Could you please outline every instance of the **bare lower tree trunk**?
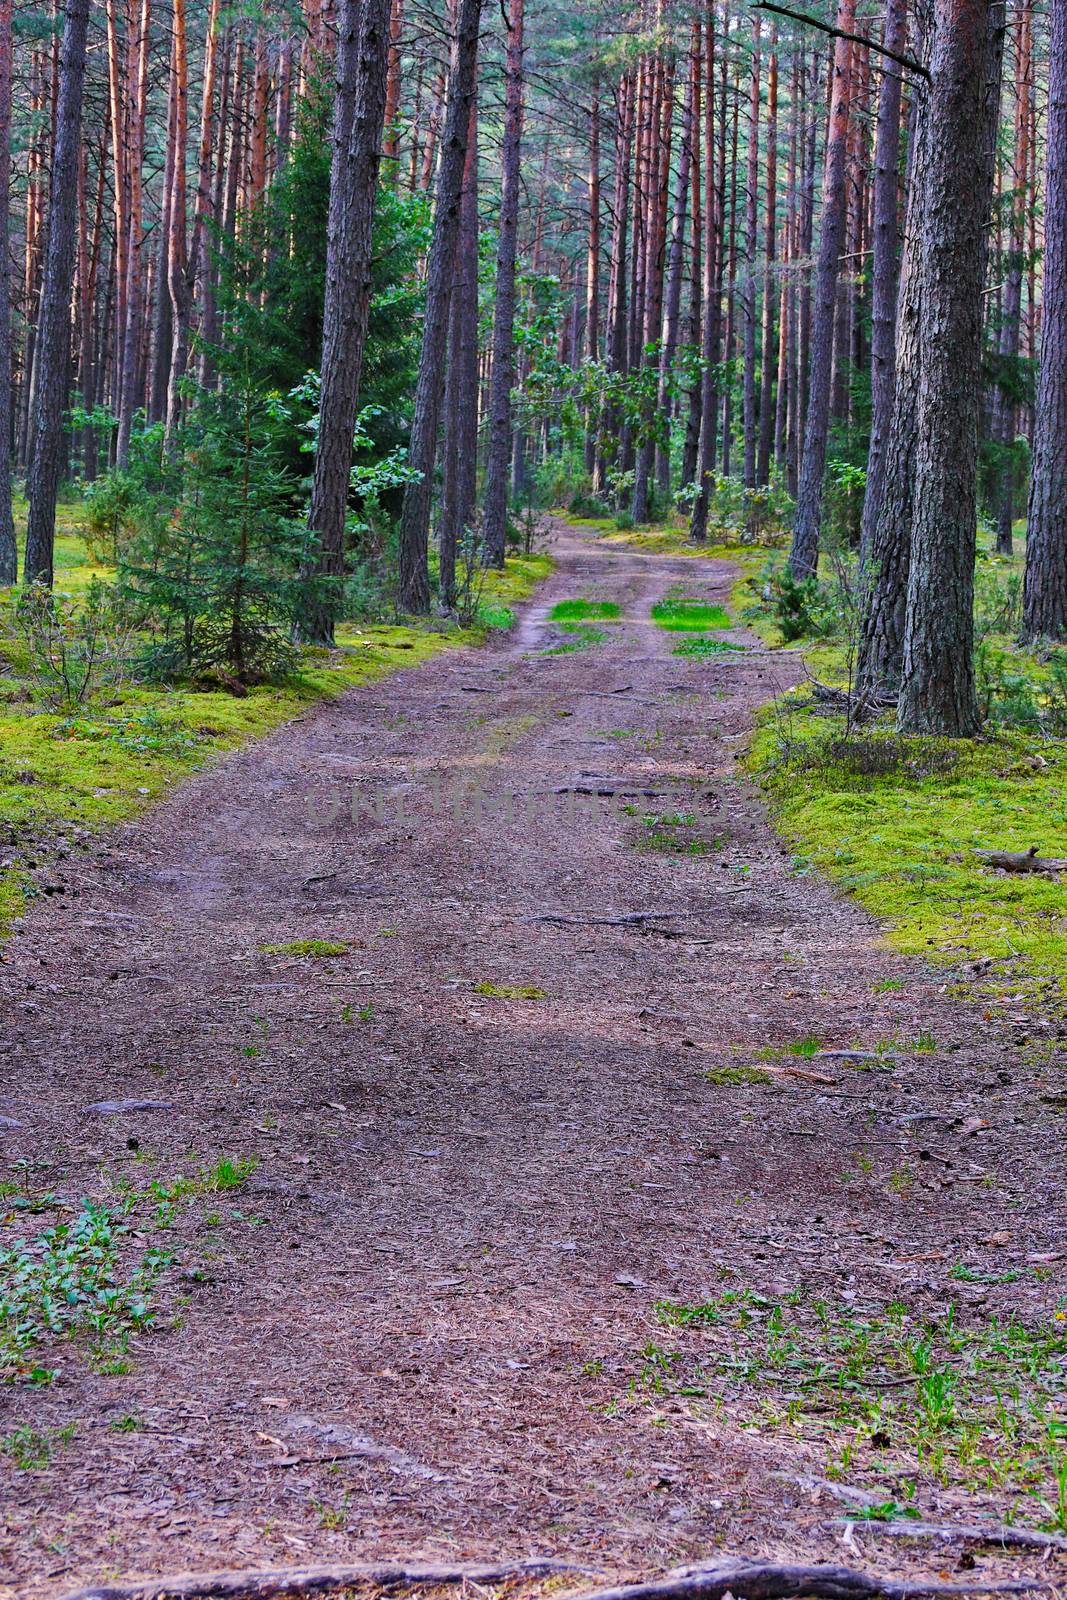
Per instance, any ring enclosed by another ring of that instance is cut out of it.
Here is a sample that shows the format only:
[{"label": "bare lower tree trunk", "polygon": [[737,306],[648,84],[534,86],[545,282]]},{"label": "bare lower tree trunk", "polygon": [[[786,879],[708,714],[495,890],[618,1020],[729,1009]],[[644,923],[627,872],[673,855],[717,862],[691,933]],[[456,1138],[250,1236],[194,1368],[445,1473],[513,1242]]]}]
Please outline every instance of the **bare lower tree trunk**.
[{"label": "bare lower tree trunk", "polygon": [[973,594],[976,529],[977,428],[981,380],[982,308],[988,224],[992,195],[1003,39],[1002,8],[996,0],[935,0],[925,171],[913,175],[923,188],[920,331],[922,368],[919,385],[913,528],[898,725],[902,731],[956,737],[972,737],[980,726],[973,667]]},{"label": "bare lower tree trunk", "polygon": [[[917,177],[924,169],[929,104],[926,92],[919,92],[913,101],[909,132],[908,197],[896,319],[893,409],[885,449],[879,510],[867,558],[867,592],[857,666],[857,691],[860,697],[872,701],[884,693],[897,694],[900,686],[911,540],[919,378],[921,361],[919,317],[921,273],[922,192]],[[929,40],[929,0],[921,0],[916,9],[924,57]]]},{"label": "bare lower tree trunk", "polygon": [[[865,495],[861,524],[860,560],[866,564],[873,546],[885,479],[885,455],[892,418],[895,380],[896,318],[898,286],[898,169],[900,141],[901,77],[894,63],[885,60],[883,66],[878,108],[873,193],[873,247],[871,361],[871,426]],[[883,39],[886,48],[902,54],[906,38],[907,0],[888,0]]]},{"label": "bare lower tree trunk", "polygon": [[[711,478],[715,466],[718,412],[717,368],[721,344],[722,192],[716,181],[715,144],[713,105],[715,22],[713,0],[707,1],[705,33],[706,105],[704,128],[704,237],[703,245],[704,293],[702,346],[701,399],[702,424],[697,473],[697,492],[694,498],[689,537],[698,544],[706,541]],[[725,62],[724,56],[723,92],[720,103],[722,152],[725,156],[726,129]]]},{"label": "bare lower tree trunk", "polygon": [[757,13],[754,20],[751,71],[746,184],[746,259],[742,293],[743,353],[742,401],[743,405],[743,480],[746,488],[755,488],[758,421],[756,354],[758,216],[760,89],[760,49],[761,19]]},{"label": "bare lower tree trunk", "polygon": [[1017,358],[1019,353],[1022,289],[1024,275],[1028,203],[1032,18],[1029,0],[1025,0],[1018,13],[1016,82],[1015,87],[1015,129],[1011,216],[1006,277],[1000,329],[1000,353],[1005,380],[994,399],[994,436],[1003,452],[998,475],[995,510],[997,519],[997,553],[1010,556],[1013,549],[1013,526],[1018,470],[1015,446],[1018,407],[1015,392]]},{"label": "bare lower tree trunk", "polygon": [[777,28],[773,24],[770,48],[768,83],[765,243],[764,262],[762,348],[762,375],[760,393],[759,439],[756,472],[756,485],[765,486],[769,482],[776,416],[774,393],[778,353],[774,337],[777,294],[775,280],[777,206],[778,78]]},{"label": "bare lower tree trunk", "polygon": [[68,0],[62,38],[49,203],[48,238],[37,339],[32,448],[27,479],[28,510],[26,578],[52,584],[56,500],[64,444],[62,422],[69,381],[71,321],[70,316],[75,246],[78,155],[81,127],[89,0]]},{"label": "bare lower tree trunk", "polygon": [[489,433],[483,518],[483,545],[486,564],[502,567],[505,553],[508,483],[511,452],[511,392],[515,382],[514,329],[516,302],[516,244],[520,183],[520,164],[524,100],[523,64],[524,42],[524,0],[510,0],[504,138],[502,157],[502,184],[493,333],[493,358],[489,415]]},{"label": "bare lower tree trunk", "polygon": [[445,463],[439,542],[441,599],[446,608],[454,607],[457,598],[456,561],[474,524],[478,435],[478,187],[477,99],[472,95],[461,211],[461,220],[450,308],[450,333],[445,395]]},{"label": "bare lower tree trunk", "polygon": [[8,248],[11,162],[10,147],[12,74],[12,0],[0,0],[0,247],[0,398],[0,587],[12,586],[17,580],[17,556],[11,497],[12,385],[11,299],[11,254]]},{"label": "bare lower tree trunk", "polygon": [[[852,47],[847,37],[836,41],[830,114],[825,160],[822,222],[811,325],[809,391],[790,565],[797,579],[814,575],[818,559],[822,497],[828,431],[837,289],[846,225],[845,175],[851,100]],[[856,0],[839,0],[837,26],[845,35],[854,31]]]},{"label": "bare lower tree trunk", "polygon": [[1067,638],[1067,0],[1050,0],[1051,30],[1047,125],[1043,315],[1031,483],[1028,512],[1024,606],[1024,630],[1029,637]]},{"label": "bare lower tree trunk", "polygon": [[400,522],[399,603],[404,610],[418,614],[429,612],[428,534],[444,374],[450,294],[458,234],[471,101],[474,92],[481,0],[459,0],[455,45],[439,171],[433,236],[429,255],[422,345],[408,460],[419,476],[405,488]]},{"label": "bare lower tree trunk", "polygon": [[315,546],[309,555],[306,572],[327,581],[327,587],[309,603],[302,626],[309,638],[330,643],[345,560],[345,524],[362,366],[371,297],[372,228],[375,209],[385,105],[388,46],[389,0],[342,0],[328,224],[319,428],[308,524]]}]

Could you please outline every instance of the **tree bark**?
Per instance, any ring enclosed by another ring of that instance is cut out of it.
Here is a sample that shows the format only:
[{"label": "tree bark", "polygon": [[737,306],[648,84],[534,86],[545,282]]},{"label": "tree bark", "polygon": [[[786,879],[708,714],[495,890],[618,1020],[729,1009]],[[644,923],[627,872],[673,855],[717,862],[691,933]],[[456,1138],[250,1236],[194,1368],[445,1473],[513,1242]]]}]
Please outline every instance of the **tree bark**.
[{"label": "tree bark", "polygon": [[419,478],[406,485],[400,518],[399,601],[402,610],[418,614],[429,612],[428,534],[444,374],[450,294],[458,233],[471,101],[474,92],[481,0],[458,0],[456,40],[439,168],[434,227],[428,263],[422,347],[416,390],[409,459]]},{"label": "tree bark", "polygon": [[774,441],[776,414],[774,387],[778,362],[778,352],[774,335],[777,295],[775,276],[777,215],[778,73],[777,27],[774,23],[770,44],[768,84],[765,235],[763,299],[762,357],[762,374],[760,394],[760,419],[756,479],[757,486],[767,486],[770,476],[770,464]]},{"label": "tree bark", "polygon": [[516,243],[521,174],[520,165],[524,107],[524,0],[510,0],[506,68],[506,96],[502,169],[502,183],[494,313],[492,378],[489,406],[489,432],[483,517],[484,559],[488,565],[503,567],[505,553],[508,486],[512,441],[511,393],[515,383],[514,328],[516,305]]},{"label": "tree bark", "polygon": [[11,155],[10,148],[12,72],[12,0],[0,0],[0,239],[4,247],[0,250],[0,587],[12,586],[17,580],[17,556],[11,493],[12,392],[11,255],[8,245],[9,227]]},{"label": "tree bark", "polygon": [[450,306],[449,348],[445,395],[445,467],[439,539],[440,588],[443,605],[451,610],[457,599],[456,560],[474,525],[478,436],[478,183],[477,97],[472,95],[458,243]]},{"label": "tree bark", "polygon": [[1027,531],[1023,627],[1028,637],[1067,638],[1067,0],[1050,0],[1049,88],[1048,92],[1042,335]]},{"label": "tree bark", "polygon": [[70,313],[75,247],[78,155],[82,113],[89,0],[67,0],[62,39],[49,200],[48,238],[37,340],[32,449],[27,480],[28,509],[26,579],[52,584],[56,501],[63,450],[62,418],[68,392],[71,330]]},{"label": "tree bark", "polygon": [[[846,38],[836,38],[829,124],[825,156],[823,210],[811,325],[809,391],[790,565],[796,579],[815,575],[818,560],[823,482],[826,458],[837,290],[846,224],[845,175],[851,100],[851,42]],[[837,27],[845,33],[853,31],[857,0],[839,0]]]},{"label": "tree bark", "polygon": [[1013,156],[1011,217],[1000,334],[1000,358],[1004,369],[1002,384],[994,400],[994,436],[1003,453],[998,478],[995,509],[997,520],[996,553],[1011,556],[1013,548],[1013,522],[1018,471],[1014,449],[1017,421],[1017,406],[1015,396],[1016,368],[1020,339],[1022,289],[1027,228],[1031,76],[1031,40],[1032,18],[1029,0],[1023,0],[1018,17],[1015,98],[1015,134]]},{"label": "tree bark", "polygon": [[375,210],[385,106],[388,47],[389,0],[342,0],[335,100],[324,307],[319,426],[308,525],[314,544],[305,569],[328,585],[308,606],[302,627],[310,639],[332,643],[338,589],[345,571],[345,526],[363,357],[370,309],[373,217]]},{"label": "tree bark", "polygon": [[[895,383],[896,318],[898,287],[898,209],[901,89],[900,73],[888,64],[883,69],[878,105],[873,192],[873,234],[871,360],[871,426],[861,530],[860,557],[865,566],[873,547],[885,481],[885,455],[892,418]],[[906,43],[907,0],[887,0],[883,43],[899,55]]]},{"label": "tree bark", "polygon": [[743,406],[743,481],[746,489],[755,488],[758,420],[756,353],[758,215],[760,88],[761,63],[760,56],[761,18],[757,12],[754,19],[751,69],[746,182],[746,209],[745,272],[742,291],[743,356],[742,402]]},{"label": "tree bark", "polygon": [[[694,498],[689,539],[698,544],[706,541],[711,478],[715,467],[718,414],[718,393],[717,368],[720,354],[722,273],[722,191],[716,182],[715,137],[713,105],[715,30],[714,0],[707,0],[705,23],[705,48],[706,104],[704,130],[704,237],[703,245],[704,291],[700,401],[702,422],[697,473],[697,492]],[[724,160],[726,137],[726,68],[724,54],[720,106],[721,155]],[[723,163],[720,159],[720,175],[724,178]]]},{"label": "tree bark", "polygon": [[973,664],[973,594],[976,529],[977,425],[980,405],[982,310],[988,220],[992,198],[1003,36],[1002,12],[997,0],[935,0],[925,171],[914,174],[923,189],[920,330],[922,361],[918,399],[913,528],[898,725],[902,731],[951,737],[972,737],[980,728]]},{"label": "tree bark", "polygon": [[[857,664],[857,690],[860,697],[874,703],[885,693],[897,694],[900,686],[911,543],[919,379],[921,357],[919,320],[921,272],[922,191],[918,176],[925,169],[925,145],[929,107],[928,91],[920,91],[912,101],[909,132],[908,195],[896,318],[893,410],[886,443],[879,508],[867,560],[867,592]],[[930,41],[930,0],[919,0],[916,10],[919,53],[925,61]]]}]

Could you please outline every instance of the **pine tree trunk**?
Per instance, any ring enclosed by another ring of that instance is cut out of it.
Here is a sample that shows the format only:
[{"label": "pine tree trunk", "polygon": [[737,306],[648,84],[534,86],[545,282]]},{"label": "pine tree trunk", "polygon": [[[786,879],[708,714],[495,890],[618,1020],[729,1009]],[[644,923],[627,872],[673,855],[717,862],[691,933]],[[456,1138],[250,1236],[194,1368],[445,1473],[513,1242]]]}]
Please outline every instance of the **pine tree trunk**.
[{"label": "pine tree trunk", "polygon": [[1067,638],[1067,0],[1050,0],[1051,31],[1049,53],[1042,333],[1027,527],[1024,626],[1028,638]]},{"label": "pine tree trunk", "polygon": [[716,174],[713,102],[715,27],[714,0],[708,0],[705,23],[705,67],[707,101],[704,128],[704,237],[703,244],[704,294],[700,392],[701,428],[696,487],[690,526],[690,539],[697,544],[706,542],[711,483],[715,465],[718,415],[717,366],[720,354],[722,297],[722,208],[726,135],[726,66],[724,53],[719,111],[721,144],[718,183]]},{"label": "pine tree trunk", "polygon": [[[589,212],[586,279],[586,351],[590,362],[598,362],[600,354],[600,262],[601,251],[600,88],[598,75],[594,73],[590,88],[591,95],[588,191]],[[597,450],[597,417],[590,411],[585,417],[584,469],[591,479],[595,471]]]},{"label": "pine tree trunk", "polygon": [[410,465],[420,476],[406,485],[400,518],[399,601],[402,610],[418,614],[429,612],[428,534],[443,387],[450,293],[458,233],[471,99],[474,92],[481,0],[459,0],[456,41],[439,169],[433,236],[428,261],[423,336],[409,453]]},{"label": "pine tree trunk", "polygon": [[778,59],[776,26],[772,26],[768,76],[765,239],[763,301],[762,366],[759,439],[756,471],[756,485],[768,485],[775,430],[776,410],[774,402],[774,388],[778,362],[778,352],[774,335],[777,297],[775,275],[777,214]]},{"label": "pine tree trunk", "polygon": [[458,245],[451,297],[449,346],[445,396],[445,441],[444,480],[439,539],[441,599],[446,608],[452,608],[457,600],[456,573],[457,553],[474,562],[470,539],[475,517],[478,438],[478,180],[477,97],[472,95]]},{"label": "pine tree trunk", "polygon": [[742,392],[743,414],[743,480],[746,490],[755,487],[758,425],[758,404],[756,362],[756,345],[758,218],[759,146],[761,70],[760,52],[761,20],[758,13],[754,20],[751,71],[746,184],[745,272],[742,290],[743,368]]},{"label": "pine tree trunk", "polygon": [[[914,460],[917,445],[918,397],[921,360],[919,315],[921,280],[922,191],[918,176],[924,170],[929,96],[924,89],[913,97],[909,122],[907,204],[896,317],[893,409],[885,446],[879,507],[866,565],[868,586],[858,656],[856,676],[858,697],[872,702],[882,695],[900,692],[913,510]],[[920,60],[927,57],[931,33],[931,0],[921,0],[916,7]]]},{"label": "pine tree trunk", "polygon": [[26,561],[26,579],[52,584],[56,500],[64,445],[62,420],[68,392],[70,356],[70,314],[75,248],[78,151],[80,142],[89,0],[68,0],[63,29],[49,199],[48,237],[37,339],[32,448],[27,479],[28,515]]},{"label": "pine tree trunk", "polygon": [[[845,176],[851,101],[851,45],[847,39],[836,39],[829,126],[826,144],[821,232],[812,313],[808,402],[790,564],[794,576],[800,580],[815,574],[818,560],[823,482],[826,460],[837,293],[846,222]],[[839,0],[837,27],[844,33],[853,32],[857,0]]]},{"label": "pine tree trunk", "polygon": [[0,587],[12,586],[17,580],[17,557],[11,498],[12,386],[11,255],[8,247],[10,216],[12,48],[12,0],[0,0],[0,241],[4,247],[0,251]]},{"label": "pine tree trunk", "polygon": [[[689,70],[683,104],[680,135],[680,158],[672,223],[666,297],[664,335],[660,359],[658,402],[660,412],[669,419],[671,411],[670,381],[678,347],[684,260],[684,249],[693,153],[694,113],[698,114],[700,63],[700,39],[699,22],[692,23]],[[665,507],[670,497],[670,443],[668,437],[656,447],[657,481],[661,502]]]},{"label": "pine tree trunk", "polygon": [[375,210],[385,103],[388,39],[389,0],[342,0],[335,100],[324,307],[319,426],[307,526],[315,542],[306,570],[332,587],[312,598],[302,623],[308,638],[331,643],[340,583],[345,571],[345,526],[362,367],[370,307],[373,215]]},{"label": "pine tree trunk", "polygon": [[1010,236],[1000,328],[1000,357],[1005,370],[1006,383],[994,397],[994,437],[1003,453],[996,493],[997,554],[1011,556],[1013,548],[1013,525],[1017,471],[1014,449],[1017,419],[1014,392],[1015,372],[1020,340],[1022,291],[1026,243],[1029,154],[1031,70],[1031,13],[1029,0],[1023,0],[1018,17],[1015,99],[1015,131]]},{"label": "pine tree trunk", "polygon": [[506,96],[502,169],[502,186],[494,310],[492,375],[489,408],[489,431],[483,516],[484,559],[489,566],[502,567],[505,557],[508,481],[512,447],[511,393],[515,383],[514,328],[516,309],[516,247],[524,100],[524,0],[510,0],[506,71]]},{"label": "pine tree trunk", "polygon": [[[873,192],[873,246],[871,356],[871,426],[860,544],[861,561],[866,565],[873,547],[885,481],[885,456],[892,419],[895,387],[896,317],[898,287],[898,168],[900,148],[901,79],[899,70],[892,61],[884,61],[879,95]],[[885,47],[901,54],[906,40],[907,0],[888,0],[883,39]]]},{"label": "pine tree trunk", "polygon": [[972,737],[980,728],[973,664],[973,596],[976,531],[977,428],[981,393],[982,302],[989,214],[992,198],[1003,35],[1000,7],[987,0],[935,0],[925,171],[913,174],[923,191],[920,328],[922,363],[918,400],[913,527],[898,725],[902,731],[951,737]]}]

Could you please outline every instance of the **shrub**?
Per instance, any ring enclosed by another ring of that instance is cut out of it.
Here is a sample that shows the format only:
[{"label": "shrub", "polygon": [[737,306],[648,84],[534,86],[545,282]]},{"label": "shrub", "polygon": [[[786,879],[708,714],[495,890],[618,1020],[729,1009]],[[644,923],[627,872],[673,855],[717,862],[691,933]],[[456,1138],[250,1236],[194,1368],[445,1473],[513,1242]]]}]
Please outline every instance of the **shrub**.
[{"label": "shrub", "polygon": [[24,586],[15,611],[16,625],[26,646],[30,676],[38,697],[53,709],[69,711],[84,704],[103,684],[117,684],[128,674],[133,654],[134,629],[119,592],[94,578],[89,585],[82,605],[75,605],[56,596],[41,582]]}]

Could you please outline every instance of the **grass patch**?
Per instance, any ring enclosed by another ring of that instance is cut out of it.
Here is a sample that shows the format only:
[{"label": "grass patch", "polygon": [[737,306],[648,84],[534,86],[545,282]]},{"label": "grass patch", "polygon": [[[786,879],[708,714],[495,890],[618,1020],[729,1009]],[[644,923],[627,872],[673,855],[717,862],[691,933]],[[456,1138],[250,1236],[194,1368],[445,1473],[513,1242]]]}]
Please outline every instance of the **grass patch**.
[{"label": "grass patch", "polygon": [[672,650],[672,655],[698,659],[707,659],[724,653],[744,651],[744,647],[730,641],[711,636],[686,639]]},{"label": "grass patch", "polygon": [[603,642],[608,637],[604,631],[585,624],[576,624],[564,630],[572,636],[566,641],[550,648],[541,654],[547,655],[559,655],[576,652]]},{"label": "grass patch", "polygon": [[277,944],[263,944],[258,947],[264,954],[322,959],[347,955],[351,949],[348,941],[335,941],[313,938],[308,938]]},{"label": "grass patch", "polygon": [[1044,1323],[1025,1323],[1013,1317],[982,1316],[964,1325],[952,1304],[936,1319],[898,1302],[866,1307],[838,1304],[797,1291],[782,1300],[769,1299],[745,1287],[693,1305],[662,1300],[655,1308],[660,1326],[695,1336],[684,1351],[646,1346],[630,1390],[633,1396],[668,1393],[711,1398],[743,1415],[747,1426],[803,1439],[823,1453],[825,1475],[884,1484],[902,1507],[924,1486],[995,1497],[1009,1517],[1061,1530],[1067,1525],[1067,1427],[1060,1408],[1067,1369],[1067,1316],[1056,1306]]},{"label": "grass patch", "polygon": [[482,996],[499,998],[509,1000],[539,1000],[547,998],[547,992],[542,988],[531,985],[499,985],[485,979],[474,986],[474,993]]},{"label": "grass patch", "polygon": [[657,626],[667,631],[694,632],[700,633],[710,629],[732,627],[732,622],[729,614],[722,605],[704,603],[689,599],[669,597],[651,607],[651,616]]},{"label": "grass patch", "polygon": [[747,1065],[721,1066],[708,1069],[704,1074],[705,1080],[713,1085],[722,1086],[765,1085],[771,1084],[774,1080],[771,1074],[764,1070]]},{"label": "grass patch", "polygon": [[1021,993],[1067,995],[1067,922],[1063,915],[1063,884],[1036,874],[1010,875],[985,868],[974,852],[983,848],[1024,852],[1036,843],[1045,855],[1067,855],[1067,746],[1007,731],[970,743],[899,737],[887,728],[847,736],[840,719],[828,719],[787,699],[786,710],[765,709],[747,761],[769,796],[776,821],[806,869],[815,866],[883,921],[890,944],[903,952],[946,964],[989,958],[995,965],[988,977]]},{"label": "grass patch", "polygon": [[617,603],[579,598],[558,602],[549,613],[549,620],[558,624],[572,623],[595,620],[615,620],[621,615],[621,606]]},{"label": "grass patch", "polygon": [[12,1462],[15,1467],[21,1470],[46,1470],[50,1465],[54,1452],[73,1439],[77,1424],[72,1422],[60,1428],[37,1431],[28,1424],[22,1424],[0,1441],[0,1449]]}]

